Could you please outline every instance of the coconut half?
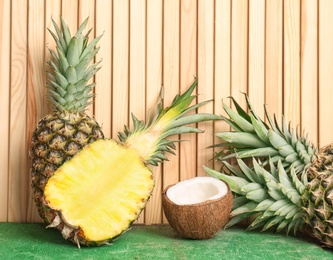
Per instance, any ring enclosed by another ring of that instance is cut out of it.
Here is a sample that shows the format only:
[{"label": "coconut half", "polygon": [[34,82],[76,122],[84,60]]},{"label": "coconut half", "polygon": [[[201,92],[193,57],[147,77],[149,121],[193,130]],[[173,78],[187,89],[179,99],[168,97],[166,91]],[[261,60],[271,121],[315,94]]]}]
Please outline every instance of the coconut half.
[{"label": "coconut half", "polygon": [[224,227],[229,220],[232,204],[232,194],[228,185],[223,181],[210,177],[195,177],[167,187],[162,194],[162,203],[165,215],[171,227],[183,237],[194,239],[207,239],[212,237]]}]

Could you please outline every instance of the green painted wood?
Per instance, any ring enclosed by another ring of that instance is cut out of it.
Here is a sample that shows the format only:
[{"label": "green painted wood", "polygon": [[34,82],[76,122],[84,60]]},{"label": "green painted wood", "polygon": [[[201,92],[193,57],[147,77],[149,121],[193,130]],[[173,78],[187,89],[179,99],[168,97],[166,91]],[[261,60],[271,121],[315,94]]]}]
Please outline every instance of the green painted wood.
[{"label": "green painted wood", "polygon": [[317,259],[323,260],[328,259],[333,259],[333,249],[323,249],[310,238],[303,238],[270,233],[263,233],[252,231],[246,231],[240,227],[232,228],[219,232],[214,238],[207,240],[195,240],[181,239],[169,225],[155,225],[149,226],[135,225],[110,245],[99,247],[84,247],[80,249],[74,244],[63,239],[60,233],[53,229],[45,229],[45,225],[41,224],[0,223],[0,259],[4,260],[11,259],[39,259],[43,260],[54,259],[87,259],[91,260],[112,259],[187,259],[195,260],[222,259],[267,259],[271,260],[276,259],[302,259],[306,260]]}]

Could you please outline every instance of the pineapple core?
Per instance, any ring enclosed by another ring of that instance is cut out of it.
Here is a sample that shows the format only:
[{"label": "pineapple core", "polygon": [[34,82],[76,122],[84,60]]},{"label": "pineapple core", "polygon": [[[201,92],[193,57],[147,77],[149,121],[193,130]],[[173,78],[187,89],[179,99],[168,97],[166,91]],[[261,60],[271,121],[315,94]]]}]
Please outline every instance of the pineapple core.
[{"label": "pineapple core", "polygon": [[154,185],[153,175],[149,168],[145,166],[136,150],[130,148],[126,148],[112,140],[99,140],[88,145],[73,158],[62,165],[49,180],[45,188],[45,197],[49,207],[60,212],[64,223],[70,226],[80,228],[83,232],[84,236],[87,241],[100,241],[112,238],[122,233],[139,215],[149,198]]}]

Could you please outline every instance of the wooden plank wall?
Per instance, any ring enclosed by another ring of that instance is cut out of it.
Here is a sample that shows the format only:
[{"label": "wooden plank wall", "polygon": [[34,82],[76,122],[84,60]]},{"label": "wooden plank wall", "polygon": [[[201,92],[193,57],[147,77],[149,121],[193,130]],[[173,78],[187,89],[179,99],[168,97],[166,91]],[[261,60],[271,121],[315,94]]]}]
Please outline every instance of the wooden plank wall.
[{"label": "wooden plank wall", "polygon": [[[198,101],[215,99],[199,111],[222,114],[221,100],[232,95],[244,105],[243,92],[248,93],[257,111],[263,116],[263,103],[267,104],[270,112],[284,115],[293,125],[305,130],[316,145],[320,146],[332,141],[333,118],[331,113],[333,96],[333,1],[329,0],[125,0],[0,0],[0,139],[0,221],[40,222],[31,198],[28,150],[32,132],[38,120],[50,111],[45,94],[45,64],[49,57],[47,48],[54,48],[54,43],[46,29],[51,27],[51,16],[59,22],[59,15],[63,15],[73,32],[87,16],[94,35],[103,34],[97,59],[103,58],[101,70],[94,79],[97,83],[95,105],[90,107],[90,113],[100,122],[107,137],[115,137],[125,124],[130,124],[130,113],[134,111],[138,118],[145,118],[149,108],[154,108],[162,84],[165,89],[165,105],[170,102],[176,93],[187,88],[195,76],[199,78]],[[199,124],[206,134],[181,136],[188,141],[177,144],[177,156],[170,156],[170,161],[161,166],[153,169],[156,180],[156,187],[152,197],[138,222],[150,224],[166,222],[162,212],[160,193],[167,185],[199,175],[204,175],[201,165],[212,165],[213,150],[205,148],[216,141],[212,133],[228,129],[224,122]]]}]

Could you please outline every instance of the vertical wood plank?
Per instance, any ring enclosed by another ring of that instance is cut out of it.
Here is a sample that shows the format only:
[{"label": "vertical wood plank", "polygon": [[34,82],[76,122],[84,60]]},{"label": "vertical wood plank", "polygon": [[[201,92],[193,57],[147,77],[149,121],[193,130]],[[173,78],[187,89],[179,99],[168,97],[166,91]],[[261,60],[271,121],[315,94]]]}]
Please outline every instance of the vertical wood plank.
[{"label": "vertical wood plank", "polygon": [[[147,6],[146,17],[147,21],[146,44],[146,96],[147,100],[146,111],[155,109],[160,94],[162,82],[162,0],[147,0]],[[161,196],[163,184],[162,167],[151,167],[155,180],[155,187],[145,210],[145,224],[152,224],[161,223],[162,219],[162,209]],[[176,158],[170,158],[171,161]],[[170,162],[166,162],[167,165]]]},{"label": "vertical wood plank", "polygon": [[264,109],[263,105],[265,102],[265,35],[265,0],[250,0],[249,5],[249,55],[248,69],[249,73],[248,78],[248,93],[251,99],[253,104],[252,104],[257,113],[262,118],[264,114]]},{"label": "vertical wood plank", "polygon": [[26,221],[27,199],[28,196],[29,178],[26,172],[27,164],[27,139],[26,132],[27,128],[26,124],[27,90],[27,29],[28,19],[27,15],[28,11],[27,0],[12,1],[11,32],[11,99],[10,129],[9,166],[9,181],[8,214],[8,221],[12,222],[21,221]]},{"label": "vertical wood plank", "polygon": [[284,102],[284,114],[287,120],[293,122],[293,127],[300,123],[300,80],[300,1],[285,0],[284,5],[284,90],[283,88],[284,94],[283,98]]},{"label": "vertical wood plank", "polygon": [[[2,143],[0,150],[0,221],[40,221],[32,204],[27,154],[32,132],[38,119],[51,111],[45,95],[45,62],[51,57],[46,47],[54,49],[54,41],[45,28],[53,29],[51,17],[59,24],[61,14],[73,33],[85,17],[90,16],[88,27],[95,30],[90,37],[104,33],[100,43],[101,49],[96,59],[103,58],[102,68],[96,76],[96,103],[91,111],[102,125],[105,136],[116,138],[118,131],[123,131],[123,124],[129,124],[129,114],[134,111],[137,117],[144,119],[148,109],[153,107],[157,100],[162,82],[165,90],[165,103],[169,104],[178,90],[182,92],[192,83],[194,75],[199,77],[198,101],[214,98],[215,102],[198,111],[222,114],[221,99],[228,103],[227,96],[232,95],[244,106],[244,98],[241,92],[248,93],[257,111],[262,115],[262,104],[267,103],[270,114],[275,113],[280,117],[283,113],[295,128],[298,124],[308,132],[311,140],[320,146],[332,142],[333,119],[327,111],[333,97],[333,39],[330,34],[333,23],[333,3],[329,0],[276,0],[272,1],[258,0],[211,0],[207,1],[187,0],[139,0],[86,0],[19,0],[15,1],[3,0],[0,4],[0,100],[3,105],[0,114],[3,123],[0,132]],[[147,224],[167,222],[161,211],[160,193],[167,185],[202,174],[200,165],[207,164],[207,159],[212,157],[211,151],[205,148],[213,142],[211,133],[228,130],[228,126],[223,122],[217,122],[213,124],[198,124],[206,132],[197,136],[192,134],[180,136],[187,142],[177,143],[176,157],[169,155],[170,161],[160,167],[153,169],[156,177],[156,186],[150,202],[138,222]]]},{"label": "vertical wood plank", "polygon": [[[198,103],[204,101],[214,99],[214,24],[214,0],[210,0],[208,1],[199,1],[198,10],[198,77],[199,81],[198,88]],[[203,122],[198,124],[198,127],[205,132],[198,135],[197,140],[198,140],[197,151],[197,175],[206,175],[202,167],[203,164],[211,168],[213,164],[211,160],[213,157],[213,149],[207,149],[207,147],[213,144],[213,122]],[[211,102],[198,109],[198,113],[213,113],[213,103]]]},{"label": "vertical wood plank", "polygon": [[0,136],[1,143],[0,150],[0,222],[8,222],[8,194],[9,190],[8,183],[8,177],[9,167],[8,163],[9,157],[8,150],[9,152],[9,138],[8,140],[10,124],[9,126],[10,102],[10,36],[10,30],[11,12],[10,14],[11,0],[0,1],[0,101],[1,105],[0,114],[1,121]]},{"label": "vertical wood plank", "polygon": [[333,125],[333,120],[331,114],[331,108],[330,108],[333,98],[333,37],[332,33],[333,23],[333,2],[328,0],[320,1],[319,2],[319,146],[323,146],[333,141],[332,133]]},{"label": "vertical wood plank", "polygon": [[[130,61],[129,59],[130,76],[129,111],[130,113],[134,113],[137,118],[141,119],[145,119],[146,111],[146,91],[145,87],[146,83],[146,0],[139,0],[137,1],[131,1],[130,4]],[[132,126],[132,120],[129,125]]]},{"label": "vertical wood plank", "polygon": [[128,93],[129,77],[129,1],[118,0],[114,0],[113,7],[113,48],[112,67],[113,69],[112,86],[112,138],[116,138],[118,132],[122,130],[124,124],[128,125],[129,121],[128,118],[128,99],[129,91]]},{"label": "vertical wood plank", "polygon": [[232,43],[231,78],[232,90],[231,92],[232,96],[238,101],[241,106],[245,107],[245,102],[244,97],[241,93],[248,93],[247,85],[248,87],[248,1],[236,0],[232,2],[232,29],[231,33],[232,37]]},{"label": "vertical wood plank", "polygon": [[[59,26],[60,24],[61,8],[61,1],[57,0],[49,0],[45,2],[45,51],[44,49],[45,55],[44,53],[45,59],[45,63],[50,59],[51,59],[51,55],[48,49],[56,50],[55,49],[56,45],[54,40],[50,33],[46,30],[49,29],[54,32],[54,28],[52,22],[52,18]],[[48,69],[48,65],[45,64],[45,68],[46,69]],[[44,74],[46,74],[45,70]],[[50,106],[49,104],[49,108],[50,110]],[[47,99],[46,96],[45,99]]]},{"label": "vertical wood plank", "polygon": [[61,14],[69,28],[71,33],[74,34],[78,28],[78,22],[79,4],[79,0],[62,0],[62,4],[61,8],[62,12]]},{"label": "vertical wood plank", "polygon": [[[34,28],[29,29],[29,41],[33,41],[34,34],[41,34],[36,36],[38,39],[38,44],[36,41],[36,45],[40,48],[40,52],[37,56],[43,55],[43,60],[38,60],[39,63],[42,62],[42,64],[35,64],[34,66],[37,70],[37,79],[33,74],[29,73],[34,81],[42,76],[43,80],[39,79],[40,83],[42,82],[41,86],[36,86],[41,92],[36,100],[36,106],[41,110],[37,113],[35,113],[36,119],[35,117],[36,123],[53,109],[50,103],[47,95],[46,82],[47,79],[46,74],[46,70],[50,68],[48,68],[47,61],[52,58],[48,49],[55,50],[56,45],[53,38],[47,29],[54,31],[54,28],[52,23],[52,19],[55,20],[58,25],[60,24],[61,6],[61,1],[57,0],[49,0],[41,4],[44,10],[39,10],[38,10],[40,6],[34,2],[30,4],[30,10],[29,19],[32,21],[29,24],[42,27],[39,31],[34,31]],[[33,212],[33,217],[27,221],[36,222],[40,222],[42,221],[37,212],[36,207],[34,203],[32,203],[31,212]],[[36,25],[34,22],[36,14],[38,17],[38,21]],[[33,131],[36,125],[30,127],[28,131]],[[31,106],[29,97],[28,107]],[[43,34],[44,39],[41,38]],[[28,133],[28,136],[32,135]],[[29,64],[30,68],[32,66]],[[37,14],[40,11],[39,15]],[[43,22],[42,17],[44,20]]]},{"label": "vertical wood plank", "polygon": [[[87,31],[91,29],[89,40],[90,41],[96,37],[95,14],[95,0],[79,0],[78,3],[78,19],[77,26],[81,25],[82,22],[87,18],[89,18],[86,30]],[[91,117],[93,117],[94,113],[94,104],[90,104],[87,108],[86,113]],[[91,83],[95,82],[95,78],[96,76],[95,74],[87,83],[87,84],[91,84]],[[78,27],[73,30],[73,34],[77,31]],[[93,64],[93,63],[96,59],[95,57],[95,59],[89,64]],[[95,89],[93,89],[92,92],[95,93]],[[95,102],[95,97],[93,101]]]},{"label": "vertical wood plank", "polygon": [[[130,73],[129,78],[129,94],[128,98],[129,102],[129,117],[132,112],[138,119],[145,119],[146,115],[146,87],[145,89],[146,81],[146,0],[139,0],[137,1],[130,1],[130,36],[129,47],[130,49],[129,66]],[[145,219],[145,210],[141,215],[137,221],[137,223],[144,223]],[[129,127],[133,126],[131,118],[130,119]]]},{"label": "vertical wood plank", "polygon": [[[230,64],[231,56],[231,0],[216,0],[215,7],[215,18],[216,22],[215,27],[215,43],[214,86],[214,113],[218,115],[222,114],[225,116],[227,116],[225,112],[222,107],[222,101],[229,103],[229,101],[225,98],[231,95],[231,68]],[[214,133],[225,131],[229,131],[230,129],[229,125],[225,122],[221,120],[214,123],[215,124]],[[214,167],[217,171],[221,166],[220,162],[216,162]],[[216,137],[214,143],[217,144],[222,140]],[[218,149],[213,152],[221,151]]]},{"label": "vertical wood plank", "polygon": [[[78,25],[80,25],[88,16],[89,20],[87,25],[87,29],[92,29],[91,34],[93,37],[95,34],[95,29],[96,31],[95,24],[95,11],[96,5],[95,0],[78,0]],[[108,3],[104,1],[105,7],[107,7],[109,3]]]},{"label": "vertical wood plank", "polygon": [[[197,76],[197,1],[193,0],[183,0],[180,4],[180,75],[180,86],[181,92],[184,92],[190,85]],[[197,172],[197,160],[196,162],[197,147],[196,136],[193,134],[183,134],[180,138],[185,141],[179,144],[180,163],[180,180],[188,179],[196,176]]]},{"label": "vertical wood plank", "polygon": [[231,26],[231,32],[231,94],[237,101],[242,107],[246,108],[246,103],[244,97],[242,93],[248,93],[248,12],[248,0],[236,0],[232,1]]},{"label": "vertical wood plank", "polygon": [[266,21],[265,39],[266,43],[265,50],[265,103],[267,104],[267,108],[270,114],[276,113],[277,116],[280,117],[283,111],[283,103],[282,99],[283,87],[283,0],[277,0],[275,1],[266,1]]},{"label": "vertical wood plank", "polygon": [[[45,60],[44,56],[45,52],[44,47],[45,32],[44,13],[44,0],[40,0],[36,1],[29,1],[28,18],[28,74],[27,103],[27,137],[28,147],[29,149],[33,131],[37,125],[39,119],[46,115],[47,111],[47,104],[45,98],[47,95],[45,85],[45,72],[44,68]],[[29,195],[27,197],[27,221],[32,222],[40,220],[39,216],[32,198],[33,195],[30,186],[31,180],[29,177],[29,182],[26,187],[29,191]],[[28,159],[26,174],[30,177],[30,158],[26,158]]]},{"label": "vertical wood plank", "polygon": [[111,128],[112,106],[112,69],[113,71],[112,62],[112,46],[113,34],[112,27],[113,23],[111,14],[112,14],[112,1],[96,1],[96,36],[103,34],[103,36],[99,43],[100,49],[96,57],[96,61],[102,60],[101,67],[100,71],[96,74],[95,79],[96,84],[95,91],[96,96],[95,99],[95,115],[96,119],[102,127],[103,132],[105,136],[109,138],[111,135]]},{"label": "vertical wood plank", "polygon": [[318,74],[318,33],[318,19],[317,15],[318,11],[318,5],[317,1],[303,0],[301,7],[301,130],[305,129],[305,133],[309,133],[309,137],[316,146],[318,142]]},{"label": "vertical wood plank", "polygon": [[[179,83],[180,77],[179,72],[180,68],[179,65],[180,59],[179,54],[180,48],[179,46],[180,38],[179,34],[180,30],[180,2],[177,0],[171,0],[169,1],[164,1],[163,12],[163,71],[164,101],[165,104],[170,104],[175,94],[179,92]],[[175,142],[176,150],[176,158],[170,154],[170,161],[163,164],[163,189],[170,185],[179,182],[179,156],[180,158],[179,149],[179,143]],[[166,217],[163,214],[163,223],[167,223]],[[170,140],[174,140],[179,137],[171,137]]]}]

